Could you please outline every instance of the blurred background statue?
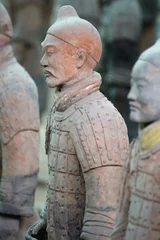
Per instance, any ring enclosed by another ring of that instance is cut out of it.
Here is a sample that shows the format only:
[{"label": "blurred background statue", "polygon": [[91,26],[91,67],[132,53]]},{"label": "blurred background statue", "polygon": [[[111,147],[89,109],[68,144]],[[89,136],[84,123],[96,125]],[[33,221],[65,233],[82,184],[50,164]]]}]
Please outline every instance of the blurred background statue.
[{"label": "blurred background statue", "polygon": [[52,99],[52,96],[50,96],[45,81],[44,75],[42,69],[40,65],[40,60],[42,56],[41,43],[42,40],[50,22],[52,10],[53,0],[1,0],[5,6],[8,10],[13,23],[13,35],[12,44],[15,55],[20,63],[28,72],[31,76],[35,82],[37,86],[39,95],[39,108],[41,120],[41,126],[39,136],[39,141],[40,143],[39,150],[40,170],[38,176],[38,185],[36,193],[36,206],[40,212],[43,203],[45,199],[46,191],[46,181],[48,177],[47,172],[47,164],[46,166],[47,159],[45,153],[44,144],[46,121],[46,117],[50,104],[50,99]]},{"label": "blurred background statue", "polygon": [[129,135],[130,140],[137,136],[137,124],[130,121],[129,116],[129,107],[127,99],[127,95],[129,91],[130,87],[130,78],[131,70],[140,53],[151,45],[155,40],[155,23],[158,10],[158,1],[156,0],[152,1],[148,0],[104,0],[101,5],[102,9],[101,21],[100,26],[100,33],[102,38],[103,48],[103,54],[98,69],[103,77],[103,81],[101,86],[101,90],[113,103],[121,113],[124,118],[126,123],[128,127]]},{"label": "blurred background statue", "polygon": [[131,150],[130,157],[124,168],[124,174],[121,183],[120,199],[117,214],[115,227],[111,239],[114,240],[125,240],[123,239],[132,240],[158,240],[160,236],[159,215],[160,217],[160,192],[158,191],[160,187],[160,103],[160,38],[152,47],[142,53],[133,68],[131,79],[131,88],[128,97],[130,108],[130,119],[139,124],[139,133],[137,138],[131,144]]},{"label": "blurred background statue", "polygon": [[16,57],[18,61],[29,73],[34,80],[37,86],[39,95],[39,99],[40,113],[42,114],[45,109],[46,105],[47,97],[47,88],[45,82],[44,76],[39,62],[42,54],[40,44],[44,34],[46,27],[48,27],[50,14],[49,9],[52,2],[48,0],[1,0],[9,12],[12,20],[13,26],[13,35],[12,44],[14,51]]},{"label": "blurred background statue", "polygon": [[12,37],[12,26],[10,18],[6,10],[0,2],[0,134],[1,154],[0,163],[1,167],[0,176],[0,240],[20,240],[24,239],[24,235],[29,225],[38,218],[38,214],[34,209],[34,196],[37,184],[37,176],[39,167],[38,158],[38,133],[40,125],[39,116],[38,96],[37,89],[34,82],[25,70],[20,65],[15,58],[10,44]]}]

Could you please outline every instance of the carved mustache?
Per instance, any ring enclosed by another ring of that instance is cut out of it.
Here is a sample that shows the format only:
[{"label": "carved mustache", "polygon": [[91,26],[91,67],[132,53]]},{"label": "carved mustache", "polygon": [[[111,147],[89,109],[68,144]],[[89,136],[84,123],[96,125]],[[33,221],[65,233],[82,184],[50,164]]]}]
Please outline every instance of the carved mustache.
[{"label": "carved mustache", "polygon": [[45,68],[44,71],[43,71],[46,77],[47,76],[51,76],[56,77],[54,74],[47,70]]}]

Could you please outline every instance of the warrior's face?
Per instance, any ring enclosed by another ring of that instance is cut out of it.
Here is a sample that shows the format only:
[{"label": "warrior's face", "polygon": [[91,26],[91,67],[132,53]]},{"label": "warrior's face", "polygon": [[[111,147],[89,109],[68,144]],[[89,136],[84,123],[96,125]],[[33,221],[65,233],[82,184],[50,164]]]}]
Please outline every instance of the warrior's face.
[{"label": "warrior's face", "polygon": [[131,89],[128,95],[128,97],[130,108],[130,119],[135,122],[140,123],[148,123],[156,121],[160,119],[160,77],[159,79],[160,73],[157,68],[150,63],[146,61],[140,60],[138,60],[135,65],[132,72],[131,81]]},{"label": "warrior's face", "polygon": [[44,54],[41,60],[41,64],[43,67],[46,78],[47,85],[52,88],[59,86],[62,86],[69,81],[77,77],[78,70],[76,62],[77,62],[76,57],[75,51],[76,51],[74,47],[55,37],[48,34],[47,35],[43,43],[42,42],[42,47]]},{"label": "warrior's face", "polygon": [[0,47],[4,46],[10,43],[10,42],[12,38],[12,25],[11,20],[7,11],[4,6],[0,3]]}]

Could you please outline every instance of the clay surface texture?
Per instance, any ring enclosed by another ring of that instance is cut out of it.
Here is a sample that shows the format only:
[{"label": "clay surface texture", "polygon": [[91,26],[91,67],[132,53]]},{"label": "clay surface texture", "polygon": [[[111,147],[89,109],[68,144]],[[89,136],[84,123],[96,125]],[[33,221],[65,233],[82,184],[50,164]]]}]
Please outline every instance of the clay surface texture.
[{"label": "clay surface texture", "polygon": [[12,25],[8,14],[4,7],[0,3],[0,133],[1,153],[0,164],[1,168],[0,177],[0,240],[17,240],[19,236],[20,232],[21,219],[24,217],[29,217],[33,216],[34,193],[36,188],[38,168],[38,140],[37,136],[39,129],[39,110],[37,89],[33,81],[26,71],[19,65],[13,54],[11,46],[9,45],[12,37]]},{"label": "clay surface texture", "polygon": [[128,96],[130,107],[130,116],[131,120],[140,124],[139,136],[132,142],[131,146],[130,157],[124,168],[124,172],[122,180],[123,183],[121,189],[119,205],[115,227],[111,239],[114,240],[140,240],[158,240],[160,237],[159,218],[160,214],[160,195],[158,189],[159,189],[160,163],[159,159],[160,155],[160,136],[159,132],[160,126],[160,109],[159,105],[160,97],[159,67],[160,61],[159,55],[160,51],[160,43],[159,40],[153,46],[140,55],[138,60],[133,67],[131,81],[131,89]]},{"label": "clay surface texture", "polygon": [[93,71],[101,56],[102,48],[100,36],[95,27],[87,21],[80,18],[73,7],[69,6],[64,6],[60,8],[56,22],[50,27],[42,44],[42,48],[44,52],[41,62],[46,76],[46,81],[48,86],[55,89],[54,102],[49,113],[46,132],[46,152],[48,156],[49,177],[46,204],[46,212],[43,212],[41,220],[36,226],[31,228],[26,238],[28,240],[38,232],[37,229],[45,228],[48,236],[47,240],[61,239],[65,240],[94,239],[110,239],[110,235],[115,221],[115,215],[119,186],[119,178],[121,174],[123,164],[126,160],[128,153],[128,139],[126,126],[122,117],[110,102],[104,96],[99,90],[101,82],[101,77],[99,73]]}]

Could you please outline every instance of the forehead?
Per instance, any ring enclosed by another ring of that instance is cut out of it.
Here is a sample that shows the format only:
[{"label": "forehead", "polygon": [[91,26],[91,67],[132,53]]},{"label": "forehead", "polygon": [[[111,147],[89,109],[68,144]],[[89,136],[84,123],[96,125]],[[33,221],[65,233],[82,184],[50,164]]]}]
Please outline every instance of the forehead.
[{"label": "forehead", "polygon": [[139,59],[135,64],[134,66],[131,74],[132,80],[143,81],[151,82],[152,80],[152,83],[155,79],[159,79],[160,73],[159,69],[157,69],[154,65],[153,66],[150,62]]},{"label": "forehead", "polygon": [[54,46],[58,48],[58,47],[62,47],[63,46],[63,42],[57,38],[51,35],[47,34],[44,40],[41,44],[42,48],[45,48],[49,46]]}]

